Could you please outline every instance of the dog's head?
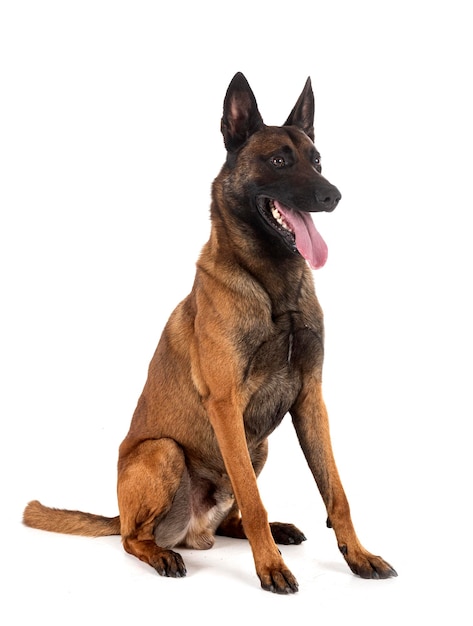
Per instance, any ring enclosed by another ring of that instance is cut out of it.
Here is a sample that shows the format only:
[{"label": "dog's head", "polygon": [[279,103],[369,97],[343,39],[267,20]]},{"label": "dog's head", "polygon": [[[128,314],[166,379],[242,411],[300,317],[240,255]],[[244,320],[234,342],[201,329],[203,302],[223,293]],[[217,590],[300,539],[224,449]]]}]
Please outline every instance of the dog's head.
[{"label": "dog's head", "polygon": [[284,125],[279,127],[264,124],[253,93],[244,75],[238,72],[229,85],[225,99],[221,128],[227,153],[226,169],[233,183],[226,188],[234,195],[234,210],[238,211],[239,217],[252,225],[253,229],[267,239],[269,234],[273,247],[284,248],[288,254],[300,253],[314,269],[324,266],[327,256],[327,247],[314,225],[309,212],[333,211],[341,197],[340,191],[321,175],[321,157],[314,144],[314,99],[310,77]]}]

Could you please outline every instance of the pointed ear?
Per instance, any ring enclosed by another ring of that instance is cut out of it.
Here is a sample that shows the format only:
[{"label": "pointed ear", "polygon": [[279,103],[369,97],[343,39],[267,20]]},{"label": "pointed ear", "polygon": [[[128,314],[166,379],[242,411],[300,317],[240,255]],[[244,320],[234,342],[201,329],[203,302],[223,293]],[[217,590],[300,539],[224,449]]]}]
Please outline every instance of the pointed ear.
[{"label": "pointed ear", "polygon": [[221,124],[221,131],[223,135],[225,145],[228,152],[235,152],[241,147],[254,132],[264,127],[264,123],[258,110],[255,97],[244,75],[239,72],[233,78],[228,88],[224,102],[224,109]]},{"label": "pointed ear", "polygon": [[309,77],[306,82],[303,90],[288,118],[284,125],[294,125],[300,127],[314,142],[314,97],[312,89],[310,77]]}]

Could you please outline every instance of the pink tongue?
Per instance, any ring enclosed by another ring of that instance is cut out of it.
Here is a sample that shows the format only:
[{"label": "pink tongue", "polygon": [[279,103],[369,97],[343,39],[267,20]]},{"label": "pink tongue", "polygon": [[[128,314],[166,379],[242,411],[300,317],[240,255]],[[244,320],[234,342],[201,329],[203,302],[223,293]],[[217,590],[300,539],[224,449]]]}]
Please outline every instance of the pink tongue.
[{"label": "pink tongue", "polygon": [[319,269],[325,264],[328,254],[328,249],[325,242],[315,227],[311,215],[305,212],[292,210],[274,199],[274,205],[284,219],[286,223],[292,230],[295,236],[296,246],[301,255],[307,260],[312,269]]}]

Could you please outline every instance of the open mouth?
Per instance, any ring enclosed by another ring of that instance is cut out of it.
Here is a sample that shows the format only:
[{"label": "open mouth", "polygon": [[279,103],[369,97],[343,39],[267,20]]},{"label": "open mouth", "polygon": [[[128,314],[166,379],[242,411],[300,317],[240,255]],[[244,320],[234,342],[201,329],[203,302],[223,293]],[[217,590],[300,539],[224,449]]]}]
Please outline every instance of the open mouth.
[{"label": "open mouth", "polygon": [[293,252],[297,252],[295,233],[290,224],[286,220],[283,214],[280,212],[275,200],[267,197],[260,197],[258,200],[257,205],[261,215],[265,220],[282,238],[285,243]]},{"label": "open mouth", "polygon": [[300,253],[306,260],[312,269],[318,269],[324,265],[327,259],[328,253],[327,245],[317,230],[309,213],[293,209],[272,198],[262,196],[257,199],[257,207],[262,217],[280,236],[291,251]]}]

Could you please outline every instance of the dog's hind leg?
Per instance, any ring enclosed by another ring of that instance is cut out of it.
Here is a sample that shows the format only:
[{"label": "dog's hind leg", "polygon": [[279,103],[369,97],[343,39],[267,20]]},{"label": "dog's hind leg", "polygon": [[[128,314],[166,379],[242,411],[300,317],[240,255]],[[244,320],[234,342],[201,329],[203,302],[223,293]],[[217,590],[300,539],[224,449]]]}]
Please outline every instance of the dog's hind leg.
[{"label": "dog's hind leg", "polygon": [[[123,546],[126,551],[152,566],[160,575],[172,577],[181,577],[186,575],[186,570],[182,557],[170,548],[180,542],[187,526],[190,504],[186,505],[186,483],[188,478],[183,451],[177,443],[171,439],[164,438],[155,440],[146,440],[133,445],[127,440],[121,445],[118,472],[118,498]],[[165,545],[157,545],[156,538],[160,539]]]},{"label": "dog's hind leg", "polygon": [[218,527],[216,534],[223,536],[240,539],[247,539],[243,526],[240,512],[237,504],[235,504],[227,516]]},{"label": "dog's hind leg", "polygon": [[[296,526],[290,523],[274,522],[270,522],[271,533],[276,544],[284,545],[298,545],[307,539],[303,532],[299,530]],[[223,536],[240,539],[247,539],[244,529],[240,513],[236,504],[225,519],[220,525],[217,530],[217,534]]]}]

